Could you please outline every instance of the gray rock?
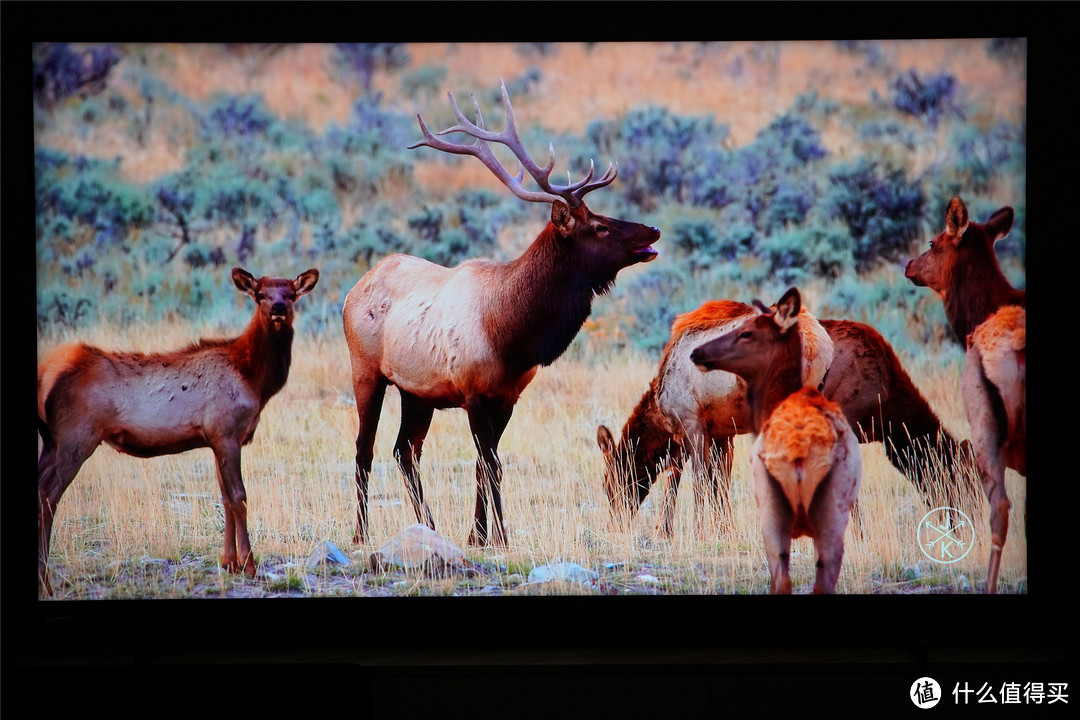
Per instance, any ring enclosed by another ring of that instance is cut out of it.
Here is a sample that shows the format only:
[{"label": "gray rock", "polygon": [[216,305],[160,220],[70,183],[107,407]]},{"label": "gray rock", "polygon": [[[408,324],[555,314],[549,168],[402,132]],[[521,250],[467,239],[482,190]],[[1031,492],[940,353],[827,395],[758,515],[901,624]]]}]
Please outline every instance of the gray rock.
[{"label": "gray rock", "polygon": [[370,558],[371,569],[376,572],[394,569],[422,572],[431,575],[438,575],[450,572],[464,572],[469,568],[462,549],[423,524],[418,523],[409,527],[383,544]]},{"label": "gray rock", "polygon": [[317,544],[308,557],[305,563],[307,567],[316,567],[324,563],[346,565],[349,563],[349,558],[330,541],[326,540]]},{"label": "gray rock", "polygon": [[558,562],[536,567],[530,573],[528,577],[528,583],[542,583],[554,581],[559,581],[593,585],[598,579],[598,573],[573,562]]}]

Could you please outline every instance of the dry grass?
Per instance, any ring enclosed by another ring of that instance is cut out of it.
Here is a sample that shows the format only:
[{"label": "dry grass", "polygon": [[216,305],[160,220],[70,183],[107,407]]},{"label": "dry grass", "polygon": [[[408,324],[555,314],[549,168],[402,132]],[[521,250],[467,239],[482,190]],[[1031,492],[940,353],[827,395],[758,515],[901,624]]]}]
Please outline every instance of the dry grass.
[{"label": "dry grass", "polygon": [[[506,552],[468,551],[471,556],[522,570],[560,558],[589,566],[620,565],[654,574],[665,591],[684,593],[760,593],[768,590],[764,551],[748,478],[749,435],[738,438],[733,486],[734,528],[722,533],[714,528],[703,538],[694,533],[690,480],[684,481],[672,540],[661,540],[655,532],[659,492],[652,493],[629,530],[612,525],[601,483],[602,465],[594,434],[599,423],[620,428],[656,369],[645,356],[591,354],[564,358],[540,372],[519,403],[499,450],[505,465],[504,506],[512,537]],[[355,514],[353,460],[356,419],[350,387],[348,357],[341,336],[305,337],[301,316],[290,383],[268,404],[253,443],[244,450],[243,465],[249,500],[249,526],[257,556],[282,556],[300,564],[320,540],[328,539],[354,556],[361,566],[375,546],[415,521],[391,453],[399,415],[396,391],[388,391],[377,438],[375,470],[370,489],[372,545],[356,548],[351,543]],[[137,582],[123,576],[131,562],[152,557],[191,565],[192,577],[213,572],[221,549],[223,520],[212,455],[208,449],[151,460],[133,459],[104,446],[87,462],[59,505],[51,561],[59,597],[85,597],[87,586],[112,586],[110,597],[183,595],[184,588],[142,575]],[[985,581],[989,531],[983,498],[967,506],[978,530],[976,546],[966,558],[952,566],[932,565],[920,552],[915,540],[917,524],[927,509],[907,481],[888,463],[880,445],[863,446],[862,536],[849,528],[839,593],[915,592],[923,585],[956,590]],[[422,469],[425,494],[441,534],[462,544],[471,526],[474,497],[474,452],[463,411],[436,412],[425,447]],[[1008,488],[1015,507],[1001,572],[1002,590],[1015,590],[1027,576],[1024,516],[1026,481],[1009,471]],[[959,368],[918,374],[913,377],[949,426],[965,437],[967,429],[958,395]],[[107,347],[162,349],[187,343],[196,335],[190,327],[172,326],[121,338],[111,331],[90,334],[87,339]],[[809,591],[814,576],[812,543],[804,538],[793,543],[792,578],[797,592]],[[218,576],[223,589],[232,579]]]}]

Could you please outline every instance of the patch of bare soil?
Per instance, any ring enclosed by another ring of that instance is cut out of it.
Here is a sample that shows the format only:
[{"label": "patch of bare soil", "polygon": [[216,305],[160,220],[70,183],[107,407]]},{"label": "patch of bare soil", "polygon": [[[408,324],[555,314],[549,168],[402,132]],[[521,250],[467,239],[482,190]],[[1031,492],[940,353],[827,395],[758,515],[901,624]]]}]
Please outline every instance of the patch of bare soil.
[{"label": "patch of bare soil", "polygon": [[[52,568],[56,600],[216,598],[479,596],[583,595],[648,595],[731,594],[732,590],[712,582],[699,562],[686,567],[666,567],[647,563],[592,563],[590,568],[597,576],[591,582],[530,582],[528,570],[506,565],[496,560],[470,560],[466,570],[440,576],[395,570],[374,572],[366,562],[366,552],[346,565],[322,564],[310,568],[292,558],[272,555],[261,557],[255,578],[223,572],[212,557],[186,556],[178,560],[146,557],[109,566],[95,576],[74,582],[65,578],[63,565]],[[972,583],[968,578],[923,564],[900,570],[896,578],[877,573],[871,579],[872,594],[945,594],[985,592],[985,579]],[[759,577],[750,587],[738,588],[735,593],[762,594],[767,593],[767,575],[763,566]],[[1026,593],[1026,583],[1022,580],[1015,585],[1000,584],[999,593]],[[812,582],[795,585],[794,594],[812,594]]]}]

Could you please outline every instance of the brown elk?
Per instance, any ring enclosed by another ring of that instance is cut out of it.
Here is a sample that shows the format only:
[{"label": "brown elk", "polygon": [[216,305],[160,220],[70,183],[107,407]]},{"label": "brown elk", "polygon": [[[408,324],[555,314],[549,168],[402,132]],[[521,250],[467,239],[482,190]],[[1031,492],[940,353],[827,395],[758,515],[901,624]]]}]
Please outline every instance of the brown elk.
[{"label": "brown elk", "polygon": [[929,287],[943,298],[947,317],[954,333],[967,347],[961,384],[979,476],[990,505],[992,539],[986,592],[995,593],[1002,549],[1008,533],[1010,504],[1004,480],[1006,467],[1026,476],[1026,292],[1012,287],[999,266],[993,246],[1010,231],[1015,213],[1009,206],[996,211],[984,225],[971,221],[962,199],[953,196],[947,208],[945,230],[933,239],[928,250],[908,263],[904,274],[916,285]]},{"label": "brown elk", "polygon": [[258,304],[245,333],[232,340],[204,340],[176,352],[153,354],[113,352],[78,343],[59,346],[46,356],[38,370],[38,424],[43,446],[39,461],[39,583],[47,596],[53,593],[47,569],[53,519],[60,498],[86,460],[102,442],[124,453],[145,459],[209,446],[214,453],[225,514],[223,565],[227,570],[254,576],[256,568],[248,537],[246,496],[241,471],[241,447],[251,442],[265,403],[285,385],[290,367],[295,300],[315,287],[320,273],[312,268],[293,279],[264,277],[258,280],[240,267],[231,271],[234,284]]},{"label": "brown elk", "polygon": [[[590,313],[593,298],[609,289],[622,268],[657,257],[652,245],[661,235],[657,228],[594,214],[583,203],[583,195],[612,183],[618,171],[611,165],[599,180],[592,180],[593,169],[580,181],[562,186],[548,180],[554,165],[553,149],[546,169],[533,163],[519,138],[505,84],[502,89],[507,127],[498,133],[486,130],[474,97],[477,123],[469,122],[450,95],[458,123],[437,135],[461,132],[475,138],[470,144],[453,144],[433,136],[418,116],[424,138],[411,148],[425,145],[445,152],[475,156],[521,200],[552,203],[551,220],[521,256],[509,262],[473,258],[451,269],[408,255],[392,255],[380,261],[347,294],[343,314],[359,422],[356,445],[357,527],[353,542],[368,542],[367,490],[378,420],[386,387],[391,383],[400,390],[402,419],[394,450],[417,520],[434,529],[434,521],[424,499],[416,464],[435,409],[465,408],[477,451],[475,520],[467,542],[474,545],[488,544],[487,509],[489,497],[493,513],[491,544],[506,545],[500,489],[502,470],[496,449],[520,395],[542,365],[553,363],[566,349]],[[488,142],[506,145],[522,164],[522,172],[512,178],[495,157]],[[541,190],[528,191],[521,185],[526,169]]]},{"label": "brown elk", "polygon": [[791,540],[808,534],[813,540],[817,557],[814,593],[833,593],[843,558],[843,536],[861,483],[861,460],[857,439],[839,405],[825,398],[818,389],[803,384],[802,334],[792,328],[797,324],[802,301],[796,288],[790,288],[772,310],[758,303],[761,313],[746,318],[728,332],[694,349],[689,358],[703,370],[723,370],[737,375],[746,382],[746,399],[751,431],[756,437],[751,452],[752,488],[760,515],[770,574],[770,593],[790,594],[789,563]]},{"label": "brown elk", "polygon": [[[667,476],[659,529],[664,536],[671,536],[676,493],[688,443],[686,429],[704,430],[707,458],[719,458],[718,468],[706,463],[705,472],[695,474],[695,520],[707,494],[721,507],[726,506],[734,435],[749,432],[749,413],[745,400],[745,382],[723,371],[702,374],[693,367],[688,355],[699,344],[726,331],[755,312],[749,305],[726,300],[709,302],[676,318],[656,376],[622,429],[618,444],[607,427],[600,425],[597,438],[605,460],[604,485],[614,517],[623,522],[633,517],[658,477]],[[929,502],[954,502],[967,475],[960,473],[957,459],[970,452],[966,442],[958,443],[945,428],[903,368],[889,343],[873,327],[853,321],[816,319],[817,334],[809,333],[805,308],[799,317],[804,346],[804,363],[828,343],[832,346],[826,362],[804,376],[805,384],[820,387],[824,396],[840,405],[858,439],[865,443],[882,441],[888,459],[911,480]],[[926,481],[932,463],[931,450],[952,483],[943,489]],[[825,332],[826,338],[811,345],[807,342]]]},{"label": "brown elk", "polygon": [[[701,373],[689,359],[692,349],[726,332],[755,311],[743,303],[726,300],[708,302],[693,312],[678,316],[673,324],[672,337],[664,351],[659,372],[624,427],[618,446],[607,427],[598,428],[597,440],[605,457],[605,490],[615,517],[625,521],[632,517],[647,494],[658,472],[665,472],[667,480],[658,528],[665,537],[671,536],[678,486],[684,462],[689,462],[693,475],[695,529],[702,533],[705,501],[708,497],[718,518],[727,515],[734,435],[750,432],[744,380],[727,372]],[[821,382],[833,359],[833,345],[824,329],[812,315],[804,311],[797,318],[803,339],[804,383],[815,386]]]}]

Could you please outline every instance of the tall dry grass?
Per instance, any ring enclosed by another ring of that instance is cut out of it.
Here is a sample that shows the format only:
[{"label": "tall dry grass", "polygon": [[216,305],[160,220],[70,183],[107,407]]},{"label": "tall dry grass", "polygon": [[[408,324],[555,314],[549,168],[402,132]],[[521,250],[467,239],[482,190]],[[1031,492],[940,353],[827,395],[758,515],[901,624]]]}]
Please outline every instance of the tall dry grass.
[{"label": "tall dry grass", "polygon": [[[629,528],[616,527],[610,519],[602,484],[602,460],[594,439],[599,423],[620,428],[656,370],[653,361],[642,355],[576,351],[540,371],[519,402],[499,449],[505,466],[503,497],[511,538],[506,551],[467,550],[475,558],[487,557],[522,570],[560,558],[591,566],[617,564],[648,569],[667,591],[683,593],[759,593],[767,591],[765,556],[748,476],[749,435],[737,438],[733,483],[733,528],[723,533],[712,527],[703,538],[694,533],[691,478],[683,479],[673,538],[662,541],[655,531],[660,492],[656,486]],[[379,543],[416,521],[391,454],[400,413],[395,389],[388,390],[376,441],[376,461],[369,491],[372,545],[356,548],[350,543],[355,524],[354,444],[357,422],[349,379],[349,361],[342,335],[336,332],[314,337],[305,333],[300,315],[289,384],[267,405],[253,442],[242,452],[250,533],[257,556],[283,556],[301,564],[319,541],[328,539],[362,561]],[[223,517],[213,458],[208,449],[141,461],[102,446],[86,464],[61,501],[55,523],[51,561],[59,597],[80,597],[80,586],[118,581],[126,563],[143,558],[183,559],[212,570],[221,552]],[[976,545],[964,560],[949,566],[931,564],[916,546],[916,528],[927,507],[908,481],[886,459],[881,444],[863,445],[862,534],[849,527],[838,593],[913,592],[922,582],[961,590],[984,581],[990,540],[984,497],[973,498],[964,506],[976,526]],[[463,411],[436,412],[425,446],[422,467],[424,491],[440,533],[462,544],[472,523],[475,454]],[[913,378],[952,431],[968,436],[959,393],[959,366],[929,369],[912,362]],[[1002,588],[1015,590],[1027,576],[1024,508],[1026,481],[1010,471],[1006,479],[1014,507],[1001,573]],[[101,328],[85,339],[111,348],[166,349],[192,341],[198,333],[191,326],[173,325],[125,335]],[[797,592],[810,590],[814,575],[813,543],[804,538],[792,543],[792,577]],[[152,596],[159,590],[152,586],[126,590]],[[172,597],[184,590],[162,585],[159,592]],[[43,338],[39,350],[53,345],[59,338]]]}]

